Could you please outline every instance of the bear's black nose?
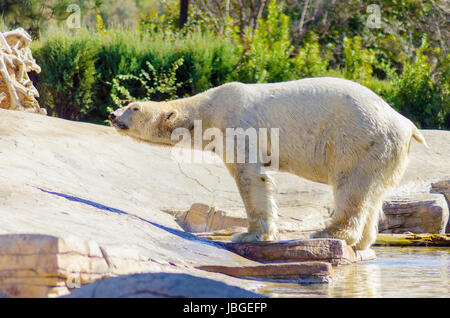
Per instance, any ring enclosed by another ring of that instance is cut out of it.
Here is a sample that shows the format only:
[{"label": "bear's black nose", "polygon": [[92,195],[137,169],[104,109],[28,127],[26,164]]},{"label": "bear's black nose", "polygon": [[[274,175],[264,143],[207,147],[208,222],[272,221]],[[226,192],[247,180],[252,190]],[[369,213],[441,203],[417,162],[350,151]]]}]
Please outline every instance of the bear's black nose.
[{"label": "bear's black nose", "polygon": [[116,117],[112,112],[109,116],[110,121],[111,120],[114,120]]}]

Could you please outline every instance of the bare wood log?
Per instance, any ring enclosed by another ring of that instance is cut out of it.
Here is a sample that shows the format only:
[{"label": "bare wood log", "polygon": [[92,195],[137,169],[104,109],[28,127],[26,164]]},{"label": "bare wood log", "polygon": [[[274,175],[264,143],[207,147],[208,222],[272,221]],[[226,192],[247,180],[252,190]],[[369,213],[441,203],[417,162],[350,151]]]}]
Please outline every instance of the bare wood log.
[{"label": "bare wood log", "polygon": [[27,72],[34,71],[39,73],[41,70],[32,56],[29,46],[32,40],[29,34],[23,28],[19,28],[12,31],[0,33],[0,81],[3,85],[0,85],[0,106],[1,108],[46,114],[45,109],[41,109],[36,99],[40,95],[28,76]]},{"label": "bare wood log", "polygon": [[400,246],[450,246],[450,234],[414,234],[410,234],[378,234],[377,239],[374,245]]}]

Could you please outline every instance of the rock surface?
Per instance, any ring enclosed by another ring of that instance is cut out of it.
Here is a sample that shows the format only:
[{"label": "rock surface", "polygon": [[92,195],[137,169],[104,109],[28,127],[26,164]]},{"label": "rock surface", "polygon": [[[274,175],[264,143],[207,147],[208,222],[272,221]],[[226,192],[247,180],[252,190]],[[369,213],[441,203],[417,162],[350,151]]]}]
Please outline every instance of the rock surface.
[{"label": "rock surface", "polygon": [[439,194],[427,193],[429,194],[418,194],[414,196],[405,197],[401,199],[386,201],[383,206],[383,210],[386,217],[381,221],[379,229],[381,233],[402,233],[406,232],[419,233],[445,233],[449,217],[449,212],[447,203],[445,197]]},{"label": "rock surface", "polygon": [[[196,275],[205,276],[203,271],[226,274],[234,277],[267,281],[289,282],[328,283],[334,275],[330,264],[319,262],[280,264],[261,264],[245,259],[239,260],[239,256],[232,254],[235,258],[221,260],[228,265],[212,265],[201,260],[191,266],[180,267],[175,263],[164,264],[160,261],[142,256],[136,251],[123,249],[108,251],[93,241],[85,241],[73,236],[64,239],[48,235],[30,234],[12,234],[8,235],[0,235],[0,290],[8,297],[53,297],[67,294],[72,290],[101,279],[133,273],[184,272]],[[230,281],[221,276],[213,275],[214,279]],[[252,285],[240,280],[238,284],[248,287]],[[193,298],[198,291],[192,290]],[[131,291],[132,286],[126,288]],[[172,294],[161,293],[167,296]],[[136,285],[137,291],[140,286]],[[221,249],[218,244],[216,248]]]},{"label": "rock surface", "polygon": [[242,266],[236,267],[223,265],[207,266],[197,267],[200,269],[208,271],[221,273],[236,277],[263,280],[295,282],[304,283],[315,283],[330,282],[333,276],[333,272],[331,264],[326,262],[314,262],[307,261],[303,262],[277,263],[250,266]]},{"label": "rock surface", "polygon": [[[392,197],[383,203],[383,210],[384,214],[380,220],[379,225],[379,229],[380,233],[402,233],[406,232],[419,233],[444,233],[448,232],[449,226],[449,213],[448,202],[445,197],[440,194],[430,193],[415,193],[396,198]],[[187,212],[174,214],[182,228],[191,233],[195,233],[200,237],[218,241],[230,241],[233,233],[245,232],[247,223],[246,218],[242,216],[236,216],[228,212],[217,210],[204,204],[198,203],[194,203]],[[290,229],[292,230],[281,229],[281,239],[302,238],[309,238],[311,231],[306,230]]]},{"label": "rock surface", "polygon": [[327,262],[336,265],[348,264],[360,261],[374,259],[376,254],[369,249],[360,254],[356,252],[342,240],[334,239],[305,239],[303,240],[297,240],[277,242],[238,243],[223,243],[226,248],[246,258],[266,262],[286,262],[317,261]]},{"label": "rock surface", "polygon": [[[227,250],[221,245],[186,232],[176,215],[186,212],[194,202],[216,207],[214,216],[240,218],[245,219],[244,208],[233,180],[221,164],[181,164],[172,158],[171,149],[142,144],[117,134],[113,128],[0,109],[0,164],[3,168],[0,172],[0,244],[3,261],[0,270],[0,290],[10,296],[37,296],[60,295],[74,290],[68,289],[66,276],[75,273],[77,268],[90,270],[80,274],[81,285],[99,278],[134,273],[182,273],[222,282],[254,292],[264,287],[264,282],[238,278],[227,275],[199,270],[199,266],[215,266],[246,267],[262,265]],[[279,225],[284,239],[292,239],[323,227],[331,212],[332,196],[328,186],[314,183],[283,173],[273,173],[278,186],[276,198],[280,208]],[[431,150],[415,143],[411,144],[411,162],[402,184],[394,190],[396,196],[429,189],[431,183],[449,179],[450,133],[445,131],[423,131]],[[210,219],[207,224],[212,225],[222,227]],[[70,246],[65,253],[62,246]]]},{"label": "rock surface", "polygon": [[214,231],[236,227],[247,228],[247,220],[241,216],[233,216],[228,212],[222,211],[201,203],[194,203],[187,212],[179,213],[176,217],[182,227],[187,231],[193,233]]},{"label": "rock surface", "polygon": [[[443,180],[436,182],[432,183],[432,190],[439,193],[443,194],[445,197],[450,210],[450,177],[449,179]],[[450,233],[450,218],[447,224],[445,233]]]},{"label": "rock surface", "polygon": [[[85,241],[76,237],[61,238],[49,235],[31,234],[10,234],[8,235],[0,235],[0,289],[6,297],[52,297],[66,295],[72,290],[101,279],[133,273],[158,273],[162,272],[185,273],[206,278],[225,281],[232,285],[242,285],[249,289],[256,288],[257,284],[214,274],[207,274],[203,271],[195,268],[212,264],[226,263],[236,267],[243,266],[254,266],[259,264],[238,256],[210,243],[203,247],[199,245],[198,250],[211,254],[212,263],[201,259],[203,255],[198,252],[198,260],[189,264],[183,264],[181,257],[174,263],[155,258],[155,254],[150,258],[138,250],[121,247],[113,248],[105,248],[100,246],[94,241]],[[177,239],[172,238],[172,243],[177,243]],[[180,250],[182,242],[187,239],[179,241]],[[190,246],[189,242],[185,242],[185,246]],[[145,251],[149,254],[153,251]]]},{"label": "rock surface", "polygon": [[74,298],[139,298],[143,297],[148,298],[163,298],[167,297],[188,298],[260,298],[264,296],[233,286],[213,280],[194,276],[186,274],[172,273],[149,273],[143,274],[126,275],[96,282],[76,290],[70,295],[65,297]]}]

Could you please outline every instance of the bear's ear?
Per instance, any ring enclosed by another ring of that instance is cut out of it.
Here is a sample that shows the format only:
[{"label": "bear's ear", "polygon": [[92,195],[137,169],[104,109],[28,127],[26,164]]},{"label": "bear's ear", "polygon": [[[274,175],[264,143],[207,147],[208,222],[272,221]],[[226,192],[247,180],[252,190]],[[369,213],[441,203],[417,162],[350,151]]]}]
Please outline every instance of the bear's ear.
[{"label": "bear's ear", "polygon": [[175,110],[171,110],[167,112],[166,112],[165,116],[165,120],[168,121],[172,121],[178,117],[178,111],[174,109]]}]

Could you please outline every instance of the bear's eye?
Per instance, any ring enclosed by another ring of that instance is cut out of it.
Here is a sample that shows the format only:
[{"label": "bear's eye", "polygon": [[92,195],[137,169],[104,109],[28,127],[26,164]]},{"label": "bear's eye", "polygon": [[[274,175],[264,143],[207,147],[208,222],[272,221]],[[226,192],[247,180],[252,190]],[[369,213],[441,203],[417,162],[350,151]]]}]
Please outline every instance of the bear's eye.
[{"label": "bear's eye", "polygon": [[169,113],[166,118],[168,120],[172,118],[175,114],[175,113],[176,112],[173,111],[169,112]]},{"label": "bear's eye", "polygon": [[140,109],[138,107],[134,107],[133,110],[134,111],[138,111]]}]

